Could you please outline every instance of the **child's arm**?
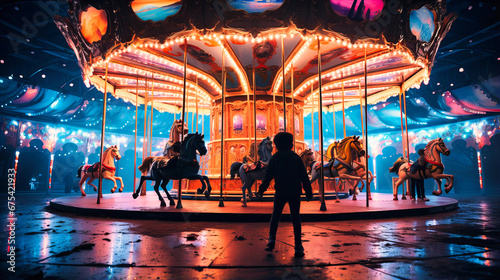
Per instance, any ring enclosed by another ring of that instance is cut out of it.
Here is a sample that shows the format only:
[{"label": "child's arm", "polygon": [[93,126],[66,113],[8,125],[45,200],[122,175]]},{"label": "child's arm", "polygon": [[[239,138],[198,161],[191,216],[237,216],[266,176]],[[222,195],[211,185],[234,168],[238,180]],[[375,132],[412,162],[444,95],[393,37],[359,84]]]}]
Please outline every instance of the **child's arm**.
[{"label": "child's arm", "polygon": [[266,191],[271,181],[275,176],[276,169],[275,166],[275,162],[272,157],[265,171],[265,174],[264,179],[259,187],[259,193],[262,194]]},{"label": "child's arm", "polygon": [[305,192],[307,200],[311,200],[313,195],[312,193],[312,189],[308,174],[307,175],[307,171],[305,168],[299,157],[298,165],[296,166],[299,166],[299,174],[303,188]]}]

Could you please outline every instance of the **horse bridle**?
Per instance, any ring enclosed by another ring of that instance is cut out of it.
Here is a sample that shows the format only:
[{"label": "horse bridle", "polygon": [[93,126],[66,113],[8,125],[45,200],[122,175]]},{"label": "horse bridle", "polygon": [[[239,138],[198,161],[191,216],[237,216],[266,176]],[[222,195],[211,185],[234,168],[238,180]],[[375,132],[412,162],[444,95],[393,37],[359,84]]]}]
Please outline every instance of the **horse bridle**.
[{"label": "horse bridle", "polygon": [[358,158],[363,157],[365,153],[363,149],[361,147],[359,141],[355,140],[356,141],[351,142],[351,144],[354,144],[355,148],[354,147],[353,151]]}]

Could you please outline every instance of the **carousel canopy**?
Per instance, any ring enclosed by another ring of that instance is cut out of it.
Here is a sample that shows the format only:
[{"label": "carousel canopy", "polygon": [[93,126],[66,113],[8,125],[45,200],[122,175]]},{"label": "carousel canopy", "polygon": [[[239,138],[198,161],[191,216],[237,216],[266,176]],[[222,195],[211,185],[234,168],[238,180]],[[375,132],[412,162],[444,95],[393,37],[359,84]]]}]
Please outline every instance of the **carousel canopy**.
[{"label": "carousel canopy", "polygon": [[[102,112],[101,100],[104,87],[112,94],[110,107],[119,114],[110,114],[117,129],[132,126],[130,118],[136,99],[143,105],[145,98],[154,97],[153,107],[162,112],[178,112],[182,103],[185,51],[187,55],[186,73],[188,105],[207,109],[222,96],[222,67],[227,70],[225,96],[250,95],[265,96],[282,95],[284,83],[286,94],[308,105],[317,101],[319,92],[318,61],[321,61],[323,105],[329,109],[341,110],[342,94],[347,108],[346,114],[354,132],[358,130],[359,115],[359,100],[365,93],[364,73],[366,60],[370,127],[381,132],[399,124],[399,102],[397,95],[402,89],[407,91],[409,125],[415,126],[457,121],[499,112],[498,54],[499,17],[495,3],[470,1],[409,1],[395,5],[390,1],[374,0],[348,1],[72,1],[68,4],[60,1],[11,3],[1,5],[2,47],[0,60],[2,114],[53,121],[63,121],[79,126],[99,123]],[[164,119],[165,126],[172,122],[170,117]],[[451,24],[451,31],[444,37]]]},{"label": "carousel canopy", "polygon": [[[127,101],[144,103],[143,99],[154,99],[158,110],[171,112],[182,106],[184,87],[183,79],[187,78],[186,93],[200,105],[208,108],[213,101],[221,98],[223,84],[228,95],[277,95],[285,91],[291,97],[301,100],[311,99],[321,91],[325,107],[341,102],[341,95],[348,106],[358,103],[365,89],[370,103],[380,101],[428,81],[430,69],[440,43],[455,18],[453,14],[445,15],[444,1],[407,1],[393,5],[380,0],[340,1],[213,1],[88,1],[70,1],[68,17],[55,16],[55,22],[76,54],[83,74],[84,81]],[[223,79],[223,67],[228,73]]]}]

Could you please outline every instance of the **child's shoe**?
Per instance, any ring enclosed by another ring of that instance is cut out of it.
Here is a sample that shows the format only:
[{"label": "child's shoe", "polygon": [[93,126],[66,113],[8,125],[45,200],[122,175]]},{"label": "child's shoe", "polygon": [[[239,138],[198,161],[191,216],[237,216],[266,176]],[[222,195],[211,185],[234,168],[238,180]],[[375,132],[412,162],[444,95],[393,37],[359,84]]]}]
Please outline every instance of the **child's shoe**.
[{"label": "child's shoe", "polygon": [[269,240],[266,246],[265,251],[267,251],[272,252],[275,246],[275,241],[273,240]]},{"label": "child's shoe", "polygon": [[296,258],[300,258],[304,257],[305,253],[304,255],[304,249],[302,245],[296,245],[295,247],[295,251],[294,255]]}]

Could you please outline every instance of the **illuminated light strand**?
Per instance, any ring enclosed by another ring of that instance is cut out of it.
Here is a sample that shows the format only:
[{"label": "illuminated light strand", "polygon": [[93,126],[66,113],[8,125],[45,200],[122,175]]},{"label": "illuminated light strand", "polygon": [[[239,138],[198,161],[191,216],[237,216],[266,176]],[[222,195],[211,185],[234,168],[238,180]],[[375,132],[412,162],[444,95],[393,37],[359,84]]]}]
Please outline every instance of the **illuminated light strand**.
[{"label": "illuminated light strand", "polygon": [[[154,83],[155,87],[158,91],[155,90],[154,96],[176,97],[173,95],[178,95],[175,91],[182,91],[182,87],[169,84],[162,81],[158,81],[155,77],[155,81]],[[136,84],[128,83],[126,82],[134,81],[134,79],[125,78],[109,77],[108,79],[116,82],[121,84],[114,87],[117,88],[121,88],[130,87],[130,90],[136,87]],[[210,102],[210,98],[206,93],[201,93],[201,96],[198,95],[202,101]],[[189,93],[196,93],[196,85],[189,84],[190,89],[188,89]],[[144,89],[141,89],[137,92],[143,93],[147,92]],[[174,90],[171,92],[164,92],[161,90]],[[136,101],[132,99],[133,100],[129,100],[134,103]]]},{"label": "illuminated light strand", "polygon": [[[423,69],[429,64],[425,59],[419,58],[415,60],[411,54],[405,49],[401,50],[398,46],[364,42],[352,43],[346,38],[332,36],[312,35],[303,35],[296,30],[282,30],[281,32],[265,33],[259,34],[255,37],[248,35],[244,35],[235,31],[228,31],[234,34],[219,34],[212,32],[205,34],[200,34],[195,31],[191,31],[172,37],[160,44],[158,40],[150,39],[136,39],[136,42],[125,46],[120,46],[103,60],[102,58],[95,58],[101,60],[101,64],[108,62],[112,59],[123,54],[130,53],[138,48],[164,48],[174,44],[182,43],[184,39],[191,40],[217,39],[236,40],[255,43],[278,38],[292,38],[297,35],[309,42],[316,39],[339,44],[348,48],[364,48],[392,50],[390,54],[386,54],[386,57],[393,56],[399,56],[406,59],[412,63],[419,65]],[[84,80],[87,84],[91,83],[89,77],[93,74],[94,68],[99,66],[95,63],[84,69]],[[249,86],[246,82],[246,76],[239,67],[234,67],[235,71],[239,77],[243,90]],[[153,63],[167,63],[171,61],[161,58],[155,57],[150,60]],[[297,60],[297,56],[290,60],[282,73],[286,73],[290,68],[290,64]],[[427,77],[417,82],[421,83],[422,81],[427,84],[429,79],[427,74]],[[171,68],[182,70],[182,66],[176,65]],[[352,74],[361,71],[358,69],[352,69]],[[274,87],[275,92],[280,88],[281,84],[277,84],[280,85]],[[411,87],[419,87],[415,82]],[[191,68],[186,71],[191,74]],[[228,60],[233,60],[230,55]],[[350,68],[346,73],[351,73]],[[277,79],[279,83],[283,79]]]},{"label": "illuminated light strand", "polygon": [[[140,56],[140,58],[128,57],[124,56],[120,57],[126,59],[136,61],[142,63],[150,61],[158,63],[162,63],[174,70],[183,70],[183,66],[177,62],[164,58],[156,56],[152,53],[146,50],[134,48],[131,53],[136,54]],[[187,69],[188,73],[198,76],[198,78],[205,80],[209,84],[216,90],[220,90],[220,86],[218,87],[218,83],[213,77],[205,75],[205,74],[199,71],[195,71],[191,69]],[[134,71],[144,76],[146,73],[154,73],[155,71],[151,69],[144,70],[137,67],[132,67],[124,65],[120,65],[119,67],[123,67],[124,70],[130,70],[129,73],[134,75]],[[94,65],[98,67],[102,67],[106,62],[110,63],[112,62],[108,59],[94,63]],[[179,77],[172,75],[168,78],[174,78],[179,80]],[[159,65],[163,68],[166,67],[163,65]],[[159,73],[155,73],[155,75],[159,75]],[[121,61],[116,61],[117,64]],[[166,74],[161,76],[166,77]],[[142,65],[136,65],[140,66],[146,67]],[[130,53],[124,53],[125,55]],[[93,67],[90,68],[93,70]]]},{"label": "illuminated light strand", "polygon": [[471,109],[468,108],[464,106],[458,101],[456,99],[449,91],[446,92],[442,94],[443,97],[447,97],[451,99],[453,103],[454,103],[458,106],[463,110],[468,113],[475,114],[487,114],[484,112]]},{"label": "illuminated light strand", "polygon": [[218,39],[217,40],[217,41],[221,46],[223,48],[223,52],[230,64],[232,63],[234,67],[232,68],[235,70],[238,77],[242,86],[244,93],[246,93],[250,92],[250,89],[248,81],[248,77],[247,75],[243,73],[242,68],[244,66],[239,67],[240,64],[235,61],[234,58],[235,54],[234,53],[227,45],[227,41],[223,43],[223,42]]},{"label": "illuminated light strand", "polygon": [[[379,74],[368,74],[370,80],[371,79],[387,76],[404,74],[406,76],[413,71],[416,71],[420,69],[426,69],[426,75],[427,77],[423,80],[428,81],[428,72],[426,68],[424,63],[413,59],[407,52],[401,53],[401,51],[396,52],[392,52],[386,53],[371,57],[366,61],[372,63],[382,62],[385,58],[394,57],[399,57],[397,55],[401,54],[411,62],[411,64],[415,64],[419,66],[400,70],[396,70]],[[360,74],[365,70],[361,69],[364,67],[364,61],[360,61],[338,69],[333,69],[325,71],[324,75],[327,79],[329,76],[331,80],[341,76],[342,72],[344,76],[348,75],[352,75],[356,73]],[[308,90],[311,84],[317,81],[317,77],[313,76],[305,80],[301,86],[297,90],[294,96],[295,97],[298,95],[302,94]],[[359,79],[355,77],[347,81],[354,81]],[[423,81],[418,81],[414,84],[419,84]],[[414,85],[415,88],[418,85]]]}]

